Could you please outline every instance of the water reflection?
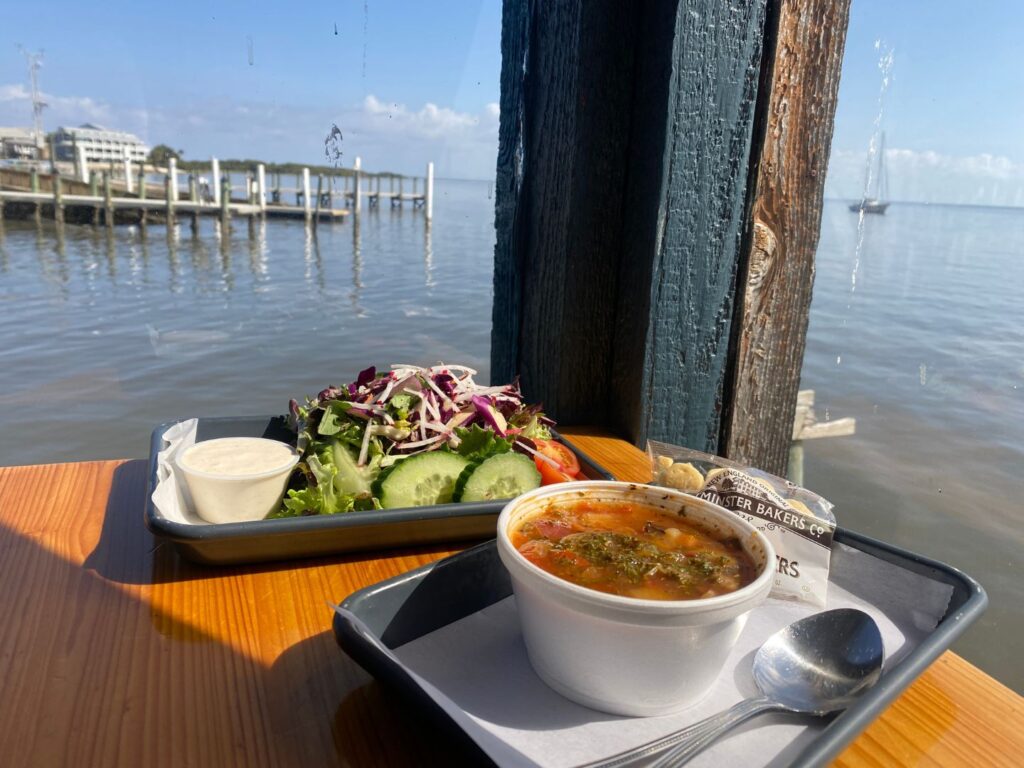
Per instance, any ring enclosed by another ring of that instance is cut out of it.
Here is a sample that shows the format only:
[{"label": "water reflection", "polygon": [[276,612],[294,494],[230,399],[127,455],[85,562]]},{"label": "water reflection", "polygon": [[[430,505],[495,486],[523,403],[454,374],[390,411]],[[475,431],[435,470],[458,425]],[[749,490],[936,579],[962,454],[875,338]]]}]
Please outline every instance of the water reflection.
[{"label": "water reflection", "polygon": [[425,285],[428,290],[433,288],[435,285],[433,277],[432,229],[432,225],[430,221],[426,221],[424,231],[424,265]]},{"label": "water reflection", "polygon": [[353,286],[350,296],[352,300],[352,306],[357,318],[364,318],[369,315],[360,303],[361,293],[364,286],[362,280],[362,270],[361,225],[359,216],[352,217],[353,233],[352,282]]},{"label": "water reflection", "polygon": [[111,282],[116,284],[117,271],[116,256],[114,231],[112,227],[105,227],[105,252],[107,267],[107,272]]},{"label": "water reflection", "polygon": [[181,267],[178,256],[178,251],[177,246],[179,241],[178,232],[178,228],[176,224],[168,224],[166,228],[166,240],[168,255],[169,279],[169,288],[171,293],[179,294],[183,291],[183,286],[181,282]]},{"label": "water reflection", "polygon": [[268,291],[268,250],[266,236],[267,220],[249,216],[248,229],[249,238],[248,242],[250,271],[255,279],[254,292],[261,293]]},{"label": "water reflection", "polygon": [[[291,223],[269,222],[257,216],[246,218],[247,238],[232,238],[232,227],[216,218],[203,226],[197,236],[185,237],[183,220],[165,227],[163,242],[151,241],[149,227],[140,222],[122,227],[99,227],[58,224],[51,221],[3,223],[0,233],[0,272],[9,272],[12,264],[11,235],[15,233],[21,248],[34,234],[33,265],[46,283],[61,287],[62,293],[74,279],[70,273],[73,269],[90,295],[100,292],[100,281],[111,286],[130,285],[138,288],[156,280],[164,283],[171,294],[231,293],[236,287],[234,248],[243,247],[255,293],[266,293],[277,287],[273,283],[287,280],[289,253],[297,253],[297,228]],[[302,280],[321,297],[328,295],[328,270],[324,250],[344,257],[347,246],[337,238],[347,225],[351,227],[350,305],[357,318],[369,317],[366,272],[379,263],[387,268],[394,264],[392,254],[413,256],[418,251],[423,276],[412,281],[432,292],[437,286],[433,224],[425,222],[419,247],[415,246],[417,231],[406,228],[394,229],[396,222],[381,221],[379,209],[368,209],[369,223],[355,216],[329,227],[302,227]],[[280,273],[271,278],[271,237],[276,238],[275,258],[281,261]],[[162,268],[162,253],[155,269],[150,257],[155,242],[158,254],[166,245],[166,273]],[[365,240],[372,243],[372,257],[368,264]],[[410,289],[409,278],[390,278]],[[118,269],[123,258],[126,269]],[[70,262],[67,255],[69,248],[73,256]],[[401,216],[398,207],[391,213]]]},{"label": "water reflection", "polygon": [[218,248],[220,256],[220,273],[225,292],[231,292],[234,287],[234,276],[231,266],[230,229],[230,223],[226,223],[219,220],[214,221],[215,236],[218,243]]},{"label": "water reflection", "polygon": [[323,297],[325,290],[325,279],[319,241],[314,227],[306,225],[304,229],[304,262],[305,268],[304,277],[307,285],[315,281],[318,295]]}]

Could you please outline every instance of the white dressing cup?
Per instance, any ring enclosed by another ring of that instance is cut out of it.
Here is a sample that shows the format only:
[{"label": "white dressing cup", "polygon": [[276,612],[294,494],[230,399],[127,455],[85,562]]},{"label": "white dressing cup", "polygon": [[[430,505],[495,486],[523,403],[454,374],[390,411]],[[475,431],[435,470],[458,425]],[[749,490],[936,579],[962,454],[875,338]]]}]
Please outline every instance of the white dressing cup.
[{"label": "white dressing cup", "polygon": [[216,523],[248,522],[263,519],[280,505],[292,470],[301,457],[292,446],[275,440],[251,437],[230,437],[198,442],[181,452],[175,461],[176,467],[184,476],[197,514],[207,522]]}]

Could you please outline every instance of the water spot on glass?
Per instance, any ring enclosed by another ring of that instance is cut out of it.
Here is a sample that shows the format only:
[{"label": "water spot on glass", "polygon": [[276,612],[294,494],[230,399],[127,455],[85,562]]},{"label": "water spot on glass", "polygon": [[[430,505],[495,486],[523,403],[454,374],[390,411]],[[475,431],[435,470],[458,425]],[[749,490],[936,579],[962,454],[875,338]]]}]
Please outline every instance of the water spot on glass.
[{"label": "water spot on glass", "polygon": [[343,135],[339,128],[335,123],[331,127],[324,141],[324,148],[325,156],[329,164],[335,167],[340,167],[343,154],[342,147]]},{"label": "water spot on glass", "polygon": [[249,66],[254,66],[254,43],[253,39],[251,35],[246,35],[247,58]]},{"label": "water spot on glass", "polygon": [[919,378],[921,386],[925,386],[927,382],[927,369],[926,365],[922,363],[919,367]]}]

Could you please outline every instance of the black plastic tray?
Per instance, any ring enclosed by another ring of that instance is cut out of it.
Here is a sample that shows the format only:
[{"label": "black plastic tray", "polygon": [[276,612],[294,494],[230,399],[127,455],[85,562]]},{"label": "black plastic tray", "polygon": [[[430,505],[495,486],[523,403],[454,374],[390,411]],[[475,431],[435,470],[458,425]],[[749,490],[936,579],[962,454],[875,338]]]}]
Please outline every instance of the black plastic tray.
[{"label": "black plastic tray", "polygon": [[[320,556],[337,553],[484,539],[494,536],[497,517],[505,501],[460,503],[394,510],[355,512],[341,515],[288,518],[239,523],[209,524],[180,523],[163,518],[155,508],[151,496],[157,482],[157,455],[164,447],[163,435],[177,421],[159,425],[152,434],[144,521],[151,532],[172,542],[184,557],[205,564],[234,564]],[[232,436],[264,437],[294,444],[296,437],[283,415],[233,418],[198,418],[197,441]],[[584,474],[591,479],[614,479],[610,473],[556,434],[577,456]]]},{"label": "black plastic tray", "polygon": [[[463,748],[474,753],[481,765],[494,764],[408,674],[404,668],[377,648],[374,637],[390,650],[480,610],[513,594],[510,579],[499,559],[494,540],[464,552],[356,592],[340,604],[363,622],[374,638],[366,637],[356,625],[336,613],[333,625],[338,644],[369,673],[404,692],[436,722],[444,724],[449,738],[459,739]],[[851,708],[833,719],[790,765],[804,767],[822,765],[837,755],[876,717],[983,612],[988,602],[984,590],[973,578],[952,567],[840,528],[836,532],[834,540],[953,588],[948,608],[933,632],[891,668],[887,667],[882,679]]]}]

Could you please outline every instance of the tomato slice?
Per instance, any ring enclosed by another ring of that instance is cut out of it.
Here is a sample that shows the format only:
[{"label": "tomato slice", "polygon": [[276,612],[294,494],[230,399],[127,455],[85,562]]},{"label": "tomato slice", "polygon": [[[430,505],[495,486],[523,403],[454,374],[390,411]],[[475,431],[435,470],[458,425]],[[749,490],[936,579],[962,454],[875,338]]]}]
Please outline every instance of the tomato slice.
[{"label": "tomato slice", "polygon": [[[542,485],[576,480],[580,472],[580,466],[576,456],[573,452],[561,443],[551,440],[538,440],[533,441],[540,456],[534,456],[535,463],[542,476]],[[551,465],[553,461],[557,466]]]},{"label": "tomato slice", "polygon": [[580,465],[574,452],[562,443],[554,440],[543,440],[539,439],[534,441],[537,450],[542,454],[552,459],[560,466],[564,473],[576,477],[580,472]]},{"label": "tomato slice", "polygon": [[571,476],[563,472],[549,463],[539,456],[534,456],[534,460],[542,478],[542,485],[547,485],[575,480],[576,476]]}]

